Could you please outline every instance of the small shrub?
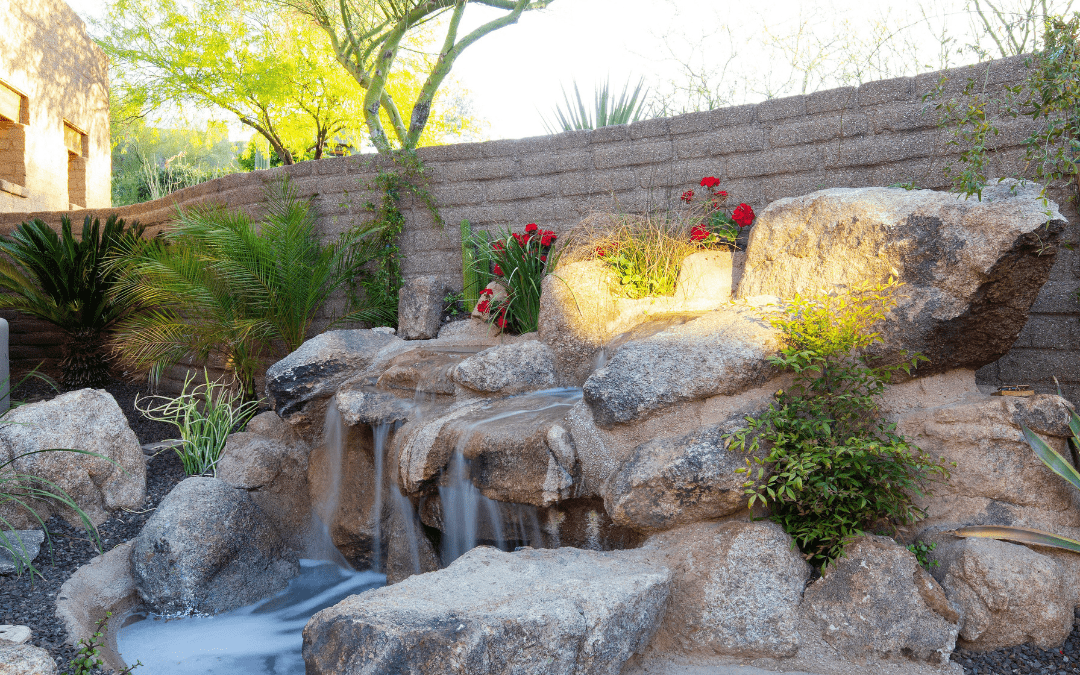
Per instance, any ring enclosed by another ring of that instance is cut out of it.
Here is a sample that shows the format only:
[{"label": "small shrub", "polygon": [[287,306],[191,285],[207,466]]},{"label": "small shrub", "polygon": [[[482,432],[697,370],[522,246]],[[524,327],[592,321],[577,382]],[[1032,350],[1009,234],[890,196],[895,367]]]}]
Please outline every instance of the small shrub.
[{"label": "small shrub", "polygon": [[[490,272],[506,289],[507,297],[499,301],[493,300],[490,291],[481,293],[476,308],[487,316],[500,329],[523,333],[536,331],[538,327],[539,307],[543,280],[549,269],[557,264],[557,256],[552,249],[558,238],[554,232],[540,229],[534,222],[525,227],[525,233],[514,233],[508,228],[501,239],[490,244],[484,253],[477,256],[477,264],[490,264]],[[485,240],[477,238],[476,242],[479,247]]]},{"label": "small shrub", "polygon": [[[100,649],[104,644],[103,636],[108,630],[108,620],[112,617],[112,612],[106,612],[106,616],[95,623],[97,629],[90,638],[80,638],[77,654],[71,661],[65,675],[90,675],[103,667],[104,663],[100,656]],[[137,662],[121,671],[115,675],[128,675],[136,668],[142,666],[141,661]]]},{"label": "small shrub", "polygon": [[871,367],[864,350],[882,338],[872,328],[896,302],[891,295],[896,285],[891,279],[887,285],[855,287],[850,293],[793,298],[770,320],[782,333],[784,343],[779,355],[769,358],[772,363],[794,373],[793,388],[778,392],[776,400],[758,419],[748,418],[748,427],[730,436],[728,448],[753,453],[764,447],[766,455],[749,457],[744,468],[749,505],[759,503],[770,508],[770,519],[783,526],[813,565],[824,566],[842,555],[847,541],[878,525],[911,524],[926,515],[912,498],[929,494],[930,483],[948,480],[948,469],[902,436],[882,416],[877,405],[886,384],[897,370],[909,371],[924,357],[916,356],[894,366]]},{"label": "small shrub", "polygon": [[919,564],[926,569],[939,566],[938,560],[930,560],[929,556],[936,548],[937,544],[933,542],[929,543],[922,541],[917,541],[906,548],[915,555]]},{"label": "small shrub", "polygon": [[238,430],[257,410],[259,401],[242,402],[243,392],[220,381],[209,381],[205,369],[203,375],[207,383],[188,389],[196,376],[191,372],[186,377],[180,394],[176,397],[152,396],[146,398],[158,401],[157,405],[145,404],[145,408],[139,405],[140,400],[136,396],[135,407],[146,417],[151,420],[171,423],[179,429],[181,444],[175,449],[188,475],[198,475],[213,472],[216,476],[216,466],[223,452],[228,435]]}]

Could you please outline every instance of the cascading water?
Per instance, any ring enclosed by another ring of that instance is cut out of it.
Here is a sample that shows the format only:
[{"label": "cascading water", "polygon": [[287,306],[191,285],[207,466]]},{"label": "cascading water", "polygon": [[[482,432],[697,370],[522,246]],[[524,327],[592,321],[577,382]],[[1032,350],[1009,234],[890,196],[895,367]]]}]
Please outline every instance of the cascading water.
[{"label": "cascading water", "polygon": [[306,554],[310,558],[318,560],[326,560],[348,569],[352,568],[334,544],[330,530],[339,505],[341,493],[341,477],[347,430],[337,405],[337,399],[335,395],[328,401],[324,422],[323,443],[325,456],[322,465],[324,474],[320,478],[323,488],[314,499],[312,506],[312,516],[311,537]]},{"label": "cascading water", "polygon": [[[573,407],[582,396],[581,389],[561,388],[533,392],[516,397],[522,407],[516,410],[504,411],[470,425],[458,439],[444,482],[439,488],[442,511],[442,563],[446,565],[481,543],[482,539],[503,550],[508,550],[510,543],[540,547],[544,543],[536,507],[522,504],[504,504],[483,496],[470,479],[469,464],[464,455],[464,450],[471,436],[482,426],[515,416],[537,413],[557,407]],[[504,522],[513,525],[512,537],[508,539],[503,527]],[[482,531],[491,536],[481,538]],[[482,530],[486,523],[488,530]]]}]

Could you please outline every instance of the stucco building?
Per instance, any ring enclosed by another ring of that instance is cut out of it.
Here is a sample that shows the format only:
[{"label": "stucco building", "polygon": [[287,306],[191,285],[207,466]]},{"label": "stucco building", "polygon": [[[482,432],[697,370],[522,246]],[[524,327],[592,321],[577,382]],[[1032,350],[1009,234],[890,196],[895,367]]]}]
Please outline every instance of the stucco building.
[{"label": "stucco building", "polygon": [[0,213],[66,210],[76,208],[99,208],[111,206],[110,185],[111,170],[107,55],[90,39],[83,20],[62,0],[0,0]]}]

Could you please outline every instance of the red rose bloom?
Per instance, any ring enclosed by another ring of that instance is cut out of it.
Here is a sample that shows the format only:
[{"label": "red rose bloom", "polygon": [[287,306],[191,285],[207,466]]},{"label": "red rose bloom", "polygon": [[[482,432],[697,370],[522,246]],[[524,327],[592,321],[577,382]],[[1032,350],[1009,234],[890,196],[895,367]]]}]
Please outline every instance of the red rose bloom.
[{"label": "red rose bloom", "polygon": [[607,253],[605,249],[601,247],[596,247],[595,251],[595,255],[598,257],[603,257],[607,255]]},{"label": "red rose bloom", "polygon": [[721,191],[717,191],[714,193],[717,197],[726,198],[729,194],[725,191],[719,190]]},{"label": "red rose bloom", "polygon": [[497,263],[493,268],[493,273],[498,276],[503,276],[503,272],[501,268]]},{"label": "red rose bloom", "polygon": [[481,313],[485,313],[489,310],[490,304],[489,300],[486,299],[476,304],[476,310]]},{"label": "red rose bloom", "polygon": [[698,224],[693,227],[691,231],[691,239],[694,241],[700,241],[706,239],[710,235],[710,231],[705,226]]},{"label": "red rose bloom", "polygon": [[719,184],[720,181],[717,178],[709,176],[711,177],[704,177],[701,181],[701,186],[708,188],[712,188]]},{"label": "red rose bloom", "polygon": [[545,255],[541,255],[540,258],[541,261],[546,263],[547,261],[547,256]]},{"label": "red rose bloom", "polygon": [[541,237],[540,241],[541,245],[546,247],[551,245],[556,241],[557,237],[554,233],[546,232]]},{"label": "red rose bloom", "polygon": [[534,232],[538,230],[538,226],[534,223],[530,223],[525,226],[525,231],[526,233],[530,233]]},{"label": "red rose bloom", "polygon": [[692,202],[694,195],[694,190],[688,190],[683,192],[680,199],[685,202]]},{"label": "red rose bloom", "polygon": [[499,316],[496,321],[496,325],[500,328],[505,328],[507,324],[505,317],[506,312],[504,308]]},{"label": "red rose bloom", "polygon": [[745,227],[751,225],[755,217],[755,215],[751,207],[748,204],[742,203],[737,206],[732,214],[732,219],[741,227]]},{"label": "red rose bloom", "polygon": [[492,244],[492,249],[495,251],[504,251],[504,243],[501,239]]},{"label": "red rose bloom", "polygon": [[489,288],[484,288],[480,293],[481,296],[484,296],[493,295],[493,290]]}]

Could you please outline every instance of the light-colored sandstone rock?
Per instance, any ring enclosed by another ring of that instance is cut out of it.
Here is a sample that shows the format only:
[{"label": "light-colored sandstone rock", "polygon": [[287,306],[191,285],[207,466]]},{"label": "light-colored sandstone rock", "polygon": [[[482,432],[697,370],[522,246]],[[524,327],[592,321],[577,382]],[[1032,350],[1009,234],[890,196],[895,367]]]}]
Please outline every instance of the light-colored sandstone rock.
[{"label": "light-colored sandstone rock", "polygon": [[374,390],[370,387],[362,386],[366,382],[357,381],[344,383],[336,394],[337,407],[343,421],[347,426],[387,424],[407,420],[414,407],[412,403],[393,394]]},{"label": "light-colored sandstone rock", "polygon": [[445,281],[437,275],[425,275],[407,279],[399,290],[398,321],[397,335],[406,340],[423,340],[435,338],[441,326],[441,317],[444,299],[448,291]]},{"label": "light-colored sandstone rock", "polygon": [[425,535],[411,504],[406,498],[402,497],[395,500],[390,506],[391,515],[385,536],[387,540],[387,550],[384,567],[388,584],[395,584],[413,575],[436,571],[440,566],[440,560],[431,542]]},{"label": "light-colored sandstone rock", "polygon": [[746,511],[748,499],[744,486],[746,475],[735,471],[746,466],[746,454],[726,450],[725,440],[730,434],[746,425],[745,416],[761,412],[762,408],[738,414],[719,424],[701,428],[681,437],[656,439],[639,446],[632,457],[604,486],[605,507],[616,523],[645,532],[656,532],[695,522],[714,519]]},{"label": "light-colored sandstone rock", "polygon": [[5,646],[0,644],[0,675],[56,675],[57,671],[56,664],[47,650],[31,645],[22,644]]},{"label": "light-colored sandstone rock", "polygon": [[592,409],[597,425],[606,426],[634,421],[675,403],[703,399],[719,395],[733,395],[762,384],[776,373],[766,359],[778,349],[778,334],[755,306],[734,306],[697,316],[683,316],[649,322],[638,327],[615,349],[609,362],[590,376],[583,386],[585,399]]},{"label": "light-colored sandstone rock", "polygon": [[722,523],[701,523],[652,536],[643,547],[643,553],[657,555],[673,573],[672,592],[668,610],[653,645],[657,650],[673,653],[708,653],[747,657],[789,657],[796,653],[801,642],[797,624],[798,609],[810,570],[787,534],[775,523],[730,521]]},{"label": "light-colored sandstone rock", "polygon": [[248,423],[246,431],[232,434],[228,437],[223,455],[217,466],[217,478],[234,487],[246,490],[253,501],[270,520],[291,548],[302,549],[307,541],[307,531],[310,524],[311,502],[307,477],[310,448],[294,429],[273,412],[266,412],[255,417]]},{"label": "light-colored sandstone rock", "polygon": [[897,292],[900,303],[891,313],[882,331],[886,341],[874,351],[892,361],[900,360],[898,351],[920,352],[930,359],[915,372],[917,377],[960,367],[977,368],[1005,355],[1026,323],[1029,309],[1046,280],[1055,256],[1054,245],[1066,224],[1055,203],[1040,199],[1041,185],[1008,181],[986,187],[980,201],[945,192],[891,188],[837,188],[773,202],[758,216],[750,236],[745,271],[736,294],[741,298],[765,294],[784,297],[849,287],[863,282],[880,283],[894,276],[906,285]]},{"label": "light-colored sandstone rock", "polygon": [[553,356],[549,347],[538,340],[532,340],[489,348],[465,359],[454,368],[452,375],[454,381],[470,389],[486,394],[505,396],[555,387],[556,383]]},{"label": "light-colored sandstone rock", "polygon": [[7,530],[0,533],[0,575],[19,573],[27,570],[27,564],[31,564],[38,555],[45,538],[45,531],[38,529],[31,530]]},{"label": "light-colored sandstone rock", "polygon": [[369,367],[388,347],[401,349],[405,343],[397,337],[365,329],[355,330],[337,330],[323,333],[303,343],[301,347],[267,369],[266,393],[278,415],[298,428],[305,437],[311,440],[321,434],[326,402],[343,382]]},{"label": "light-colored sandstone rock", "polygon": [[930,569],[940,581],[950,600],[958,604],[963,616],[959,645],[969,650],[988,651],[1029,643],[1045,649],[1058,649],[1073,630],[1073,578],[1050,557],[1023,546],[989,539],[954,539],[944,545],[939,545],[931,555],[940,565]]},{"label": "light-colored sandstone rock", "polygon": [[156,612],[169,614],[196,611],[215,614],[249,604],[285,587],[288,580],[299,571],[295,559],[290,560],[283,541],[267,517],[244,490],[234,488],[219,479],[195,477],[182,481],[162,501],[135,540],[131,553],[132,568],[139,593],[145,603]]},{"label": "light-colored sandstone rock", "polygon": [[[0,428],[0,464],[20,455],[9,467],[16,472],[47,480],[67,493],[96,525],[106,521],[110,512],[123,508],[134,510],[141,508],[145,497],[146,458],[122,411],[111,395],[102,390],[82,389],[57,396],[53,400],[21,406],[9,412]],[[9,525],[19,529],[39,526],[36,518],[9,502],[0,506],[0,513]],[[81,519],[72,511],[47,501],[34,501],[33,506],[42,520],[57,512],[74,526],[81,527]],[[94,453],[108,459],[70,452],[48,452],[22,456],[27,453],[51,448],[66,448]]]},{"label": "light-colored sandstone rock", "polygon": [[[467,352],[434,350],[419,348],[402,353],[391,360],[384,371],[378,377],[376,386],[403,396],[452,395],[457,391],[451,374],[457,365],[471,355]],[[428,343],[421,343],[426,347]]]},{"label": "light-colored sandstone rock", "polygon": [[730,251],[708,250],[691,254],[682,261],[676,286],[673,310],[687,312],[706,311],[716,309],[729,301],[737,287],[745,261],[746,253],[742,251]]},{"label": "light-colored sandstone rock", "polygon": [[524,550],[511,554],[482,546],[473,550],[442,571],[412,577],[395,585],[353,596],[315,615],[304,630],[304,656],[308,675],[348,672],[362,675],[401,672],[434,674],[453,673],[464,675],[527,673],[538,675],[618,675],[629,656],[644,649],[663,617],[671,582],[669,570],[641,561],[634,552],[601,553],[574,549]]},{"label": "light-colored sandstone rock", "polygon": [[958,606],[948,600],[940,585],[921,567],[913,554],[892,540],[884,537],[862,536],[846,545],[845,555],[826,567],[821,578],[806,588],[802,608],[817,623],[822,639],[850,659],[906,657],[945,666],[955,646],[961,618]]}]

